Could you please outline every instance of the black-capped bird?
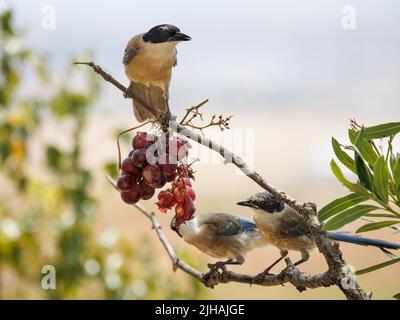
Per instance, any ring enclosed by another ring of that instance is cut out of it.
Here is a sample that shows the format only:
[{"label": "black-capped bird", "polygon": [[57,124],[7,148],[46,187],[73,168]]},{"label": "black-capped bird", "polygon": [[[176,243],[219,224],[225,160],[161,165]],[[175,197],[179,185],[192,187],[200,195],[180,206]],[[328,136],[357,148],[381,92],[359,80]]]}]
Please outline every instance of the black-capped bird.
[{"label": "black-capped bird", "polygon": [[[309,250],[315,248],[316,244],[312,233],[309,229],[301,215],[268,192],[259,192],[252,196],[248,199],[237,203],[238,205],[245,206],[252,208],[254,212],[254,221],[266,241],[280,249],[281,253],[281,257],[270,266],[266,271],[268,271],[288,254],[288,250],[295,250],[301,252],[302,258],[293,265],[299,265],[309,259]],[[337,232],[327,232],[327,237],[333,240],[351,243],[359,245],[376,247],[390,249],[400,249],[400,245],[398,244],[382,240],[365,238],[358,236]]]},{"label": "black-capped bird", "polygon": [[[133,37],[128,43],[124,52],[123,63],[125,66],[125,72],[130,81],[128,91],[125,96],[128,97],[130,92],[155,109],[156,116],[160,116],[164,114],[168,111],[169,85],[171,80],[172,68],[177,65],[177,54],[176,45],[182,41],[187,41],[192,38],[183,33],[175,26],[168,24],[163,24],[151,28],[148,32],[139,34]],[[156,117],[139,103],[133,100],[135,118],[140,122]]]}]

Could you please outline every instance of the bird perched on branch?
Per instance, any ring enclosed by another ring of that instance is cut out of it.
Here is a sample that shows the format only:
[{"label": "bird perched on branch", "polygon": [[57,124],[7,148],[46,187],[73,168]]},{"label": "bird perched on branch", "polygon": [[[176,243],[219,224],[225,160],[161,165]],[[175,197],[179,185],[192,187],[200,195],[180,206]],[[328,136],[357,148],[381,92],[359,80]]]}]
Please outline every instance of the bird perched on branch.
[{"label": "bird perched on branch", "polygon": [[[248,199],[237,203],[238,205],[250,207],[254,210],[254,220],[257,227],[260,231],[267,242],[275,246],[281,250],[281,257],[272,264],[265,272],[267,272],[287,255],[289,250],[301,251],[302,258],[294,264],[295,266],[301,264],[309,259],[309,250],[313,249],[316,245],[313,235],[301,215],[268,192],[261,192],[252,196]],[[389,249],[399,249],[400,245],[382,240],[372,239],[336,232],[327,232],[327,237],[333,240],[368,246],[372,246]]]},{"label": "bird perched on branch", "polygon": [[207,213],[199,216],[195,216],[190,220],[177,225],[175,217],[171,220],[171,229],[175,231],[188,243],[196,247],[201,251],[212,257],[219,258],[225,258],[228,260],[215,263],[219,267],[229,264],[242,264],[245,260],[245,256],[247,252],[255,248],[267,245],[256,226],[251,220],[233,215],[224,213]]},{"label": "bird perched on branch", "polygon": [[[128,97],[132,93],[137,97],[155,109],[155,112],[163,114],[168,111],[169,86],[172,72],[172,67],[177,65],[177,56],[176,45],[182,41],[189,41],[191,37],[183,33],[175,26],[168,24],[163,24],[154,27],[147,32],[139,34],[133,37],[128,43],[124,53],[123,62],[125,66],[125,73],[131,82],[125,96]],[[137,101],[133,100],[135,118],[140,122],[156,117]]]}]

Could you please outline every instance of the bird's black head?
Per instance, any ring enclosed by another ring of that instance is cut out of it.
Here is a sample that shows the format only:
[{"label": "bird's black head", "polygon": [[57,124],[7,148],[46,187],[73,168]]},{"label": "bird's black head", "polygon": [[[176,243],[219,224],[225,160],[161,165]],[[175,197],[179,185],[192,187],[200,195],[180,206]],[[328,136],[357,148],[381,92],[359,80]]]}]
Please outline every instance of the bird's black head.
[{"label": "bird's black head", "polygon": [[182,237],[182,236],[179,231],[179,229],[180,223],[178,223],[176,217],[174,216],[171,221],[170,226],[170,228],[174,231],[181,237]]},{"label": "bird's black head", "polygon": [[143,41],[148,42],[155,43],[159,43],[175,41],[187,41],[191,40],[191,37],[185,34],[180,32],[180,29],[173,25],[167,24],[163,24],[154,27],[147,32],[143,36]]},{"label": "bird's black head", "polygon": [[284,208],[284,203],[277,198],[273,195],[267,192],[259,192],[252,196],[248,199],[244,201],[241,201],[237,203],[238,205],[250,207],[256,209],[260,209],[266,212],[271,213],[279,212],[283,210]]}]

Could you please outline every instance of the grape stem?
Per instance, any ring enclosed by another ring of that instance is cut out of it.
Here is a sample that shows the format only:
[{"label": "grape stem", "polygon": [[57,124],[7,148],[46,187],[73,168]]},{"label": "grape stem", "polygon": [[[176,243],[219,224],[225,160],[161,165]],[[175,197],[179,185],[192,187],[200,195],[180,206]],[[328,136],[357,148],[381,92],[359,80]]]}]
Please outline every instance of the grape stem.
[{"label": "grape stem", "polygon": [[[286,282],[290,282],[298,289],[322,287],[337,285],[347,299],[364,300],[369,300],[372,296],[366,293],[359,285],[357,281],[353,278],[351,285],[348,285],[349,267],[344,260],[338,245],[330,242],[317,217],[317,206],[312,202],[301,203],[275,187],[249,166],[239,157],[226,148],[200,135],[177,122],[174,116],[163,117],[160,125],[164,128],[168,123],[168,129],[180,133],[196,142],[217,152],[224,158],[227,163],[231,163],[238,167],[241,171],[261,187],[275,196],[302,215],[313,235],[317,246],[327,262],[328,270],[320,274],[310,275],[302,272],[290,265],[278,275],[270,275],[261,273],[255,277],[248,275],[237,274],[227,270],[214,273],[206,280],[201,276],[201,281],[207,286],[212,287],[220,283],[225,283],[233,281],[237,282],[264,285],[280,285]],[[171,259],[174,269],[179,268],[200,280],[200,272],[185,264],[178,258],[169,244],[154,213],[148,214],[143,207],[134,206],[143,213],[152,221],[152,225]],[[84,64],[89,66],[106,81],[112,84],[124,93],[128,92],[127,88],[93,62],[77,62],[74,64]],[[129,92],[128,96],[142,104],[150,113],[155,114],[154,109]]]}]

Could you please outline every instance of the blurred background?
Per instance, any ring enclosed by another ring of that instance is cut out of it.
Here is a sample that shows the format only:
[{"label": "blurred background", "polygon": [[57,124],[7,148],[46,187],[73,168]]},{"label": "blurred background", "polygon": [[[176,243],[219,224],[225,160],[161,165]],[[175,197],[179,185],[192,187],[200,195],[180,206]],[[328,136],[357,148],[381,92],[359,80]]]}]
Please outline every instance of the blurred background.
[{"label": "blurred background", "polygon": [[[206,131],[206,135],[226,144],[246,159],[275,185],[301,201],[312,201],[321,206],[346,193],[330,172],[329,162],[333,155],[330,142],[331,135],[346,143],[349,118],[356,118],[360,124],[370,125],[399,120],[400,84],[400,3],[394,0],[311,1],[218,1],[184,2],[176,0],[164,1],[46,1],[0,0],[1,27],[0,42],[0,298],[42,299],[47,298],[116,298],[137,299],[156,298],[283,299],[342,299],[343,295],[335,288],[321,288],[300,293],[290,285],[267,288],[234,284],[220,285],[213,290],[207,289],[180,271],[173,273],[169,260],[145,218],[133,208],[124,204],[105,178],[106,171],[114,168],[117,161],[116,133],[136,124],[130,101],[123,99],[121,92],[101,80],[83,66],[72,66],[71,61],[92,59],[123,83],[127,83],[121,62],[124,48],[131,36],[162,23],[175,24],[193,40],[178,46],[178,65],[174,70],[170,91],[172,112],[181,117],[187,107],[209,98],[203,113],[233,115],[230,132]],[[252,213],[234,204],[260,189],[255,184],[206,150],[194,146],[191,156],[201,158],[195,166],[196,173],[197,212],[230,212],[251,218]],[[379,299],[390,298],[400,286],[399,263],[358,278],[361,286]],[[159,214],[159,219],[180,256],[203,272],[212,259],[186,244],[168,228],[172,214]],[[385,260],[383,253],[373,249],[341,244],[345,260],[356,268],[362,268]],[[279,255],[278,249],[268,248],[251,252],[245,265],[231,268],[238,272],[256,274]],[[41,286],[43,265],[54,265],[57,271],[57,290],[44,290]],[[326,266],[318,251],[314,250],[311,260],[302,266],[305,271],[313,273],[325,270]],[[399,234],[392,235],[387,231],[375,231],[365,235],[400,242]],[[157,210],[153,199],[142,203],[148,210]],[[351,22],[349,27],[345,5],[351,5]],[[355,231],[359,223],[346,226],[346,231]],[[129,134],[122,153],[128,153]]]}]

